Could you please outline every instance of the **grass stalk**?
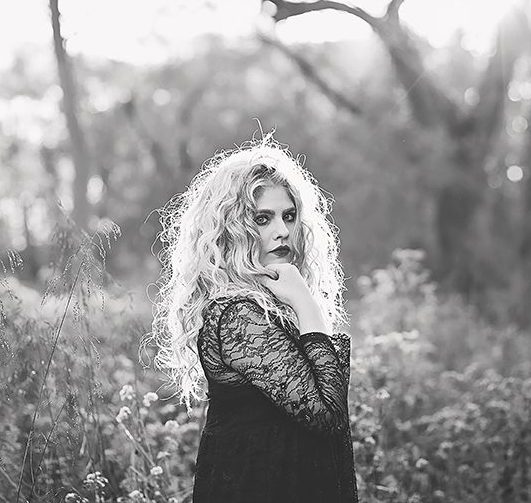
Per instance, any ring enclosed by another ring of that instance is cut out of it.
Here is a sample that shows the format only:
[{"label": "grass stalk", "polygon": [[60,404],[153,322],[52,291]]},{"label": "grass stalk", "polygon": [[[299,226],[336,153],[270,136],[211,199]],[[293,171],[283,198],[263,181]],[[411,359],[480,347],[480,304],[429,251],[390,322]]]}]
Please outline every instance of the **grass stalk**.
[{"label": "grass stalk", "polygon": [[[57,416],[53,422],[49,432],[45,439],[45,443],[42,455],[36,470],[36,473],[38,473],[43,462],[47,447],[56,425],[57,425],[59,418],[68,400],[65,400],[62,405],[59,411]],[[34,488],[35,486],[36,480],[34,477],[30,492],[31,495],[33,495]]]},{"label": "grass stalk", "polygon": [[[29,434],[27,439],[18,482],[17,491],[16,503],[19,503],[20,494],[26,461],[31,441],[33,436],[37,414],[40,406],[51,364],[64,323],[82,268],[84,264],[84,258],[80,264],[70,290],[68,299],[56,334],[48,360],[45,372],[42,381],[38,400],[33,415]],[[34,488],[35,480],[32,485]],[[45,452],[44,450],[43,455],[44,457]]]}]

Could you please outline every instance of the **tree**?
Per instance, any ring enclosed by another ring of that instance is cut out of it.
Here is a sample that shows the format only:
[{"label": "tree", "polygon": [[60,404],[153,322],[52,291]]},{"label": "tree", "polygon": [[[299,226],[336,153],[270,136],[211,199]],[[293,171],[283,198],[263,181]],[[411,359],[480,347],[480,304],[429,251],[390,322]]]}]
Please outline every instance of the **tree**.
[{"label": "tree", "polygon": [[53,41],[60,85],[63,93],[63,111],[65,115],[67,127],[70,139],[75,173],[73,192],[73,220],[82,228],[86,228],[89,220],[91,210],[87,195],[87,186],[90,175],[91,165],[86,139],[80,123],[78,102],[76,85],[69,58],[65,48],[65,42],[61,34],[60,15],[58,4],[58,0],[49,0],[53,33]]},{"label": "tree", "polygon": [[[525,49],[530,30],[527,18],[523,13],[526,2],[508,13],[500,22],[495,48],[477,85],[477,103],[464,110],[449,96],[426,67],[419,47],[418,38],[400,22],[399,11],[404,0],[393,0],[388,4],[386,12],[382,17],[374,17],[361,8],[334,1],[320,0],[313,2],[294,2],[283,0],[261,0],[275,5],[276,11],[272,15],[275,22],[312,12],[329,9],[347,13],[365,21],[379,37],[389,55],[400,83],[406,91],[413,117],[422,127],[445,131],[453,148],[449,154],[451,175],[436,196],[436,223],[439,253],[440,276],[464,294],[470,294],[485,286],[485,277],[474,260],[472,230],[475,215],[481,205],[486,183],[484,164],[499,133],[503,119],[507,88],[511,80],[515,63]],[[311,63],[304,61],[305,76],[315,81],[321,91],[328,94],[334,102],[341,105],[341,100],[337,96],[337,91],[324,84],[316,69],[311,69]],[[302,57],[292,53],[291,58],[301,67]],[[290,50],[284,49],[284,53],[290,56]],[[343,101],[347,103],[352,101],[345,97]]]}]

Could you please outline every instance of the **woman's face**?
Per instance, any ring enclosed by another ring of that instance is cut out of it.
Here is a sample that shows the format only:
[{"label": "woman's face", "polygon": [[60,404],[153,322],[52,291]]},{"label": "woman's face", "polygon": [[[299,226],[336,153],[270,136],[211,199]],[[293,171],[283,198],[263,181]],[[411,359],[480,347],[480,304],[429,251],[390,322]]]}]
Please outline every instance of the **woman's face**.
[{"label": "woman's face", "polygon": [[[264,266],[273,263],[290,263],[294,255],[293,246],[292,242],[297,210],[286,189],[281,186],[264,187],[262,194],[257,199],[257,208],[254,216],[254,220],[259,230],[261,241],[259,262]],[[281,246],[290,248],[275,252],[274,250]]]}]

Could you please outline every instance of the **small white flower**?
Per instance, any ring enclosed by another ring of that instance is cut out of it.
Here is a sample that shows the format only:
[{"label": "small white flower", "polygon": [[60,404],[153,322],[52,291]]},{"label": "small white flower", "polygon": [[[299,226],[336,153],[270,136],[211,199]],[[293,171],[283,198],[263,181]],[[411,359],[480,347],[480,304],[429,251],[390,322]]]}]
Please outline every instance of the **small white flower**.
[{"label": "small white flower", "polygon": [[390,396],[389,392],[384,388],[380,388],[376,393],[376,397],[377,399],[382,401],[386,400],[391,397]]},{"label": "small white flower", "polygon": [[167,451],[161,451],[157,454],[156,458],[157,460],[169,457],[172,455]]},{"label": "small white flower", "polygon": [[129,401],[133,400],[134,396],[134,389],[131,385],[127,384],[122,387],[122,388],[119,393],[121,401]]},{"label": "small white flower", "polygon": [[150,473],[151,475],[156,476],[160,475],[164,472],[163,471],[162,467],[158,466],[155,466],[151,468]]},{"label": "small white flower", "polygon": [[131,415],[131,410],[126,406],[122,406],[118,414],[115,419],[119,423],[121,423]]},{"label": "small white flower", "polygon": [[131,492],[128,495],[131,500],[136,503],[136,502],[140,503],[145,501],[144,495],[138,490],[135,490]]},{"label": "small white flower", "polygon": [[427,460],[421,457],[417,460],[415,465],[417,469],[421,470],[426,467],[429,463]]},{"label": "small white flower", "polygon": [[172,429],[177,428],[179,427],[179,423],[177,421],[173,420],[169,419],[171,420],[166,421],[164,425],[165,428]]},{"label": "small white flower", "polygon": [[151,403],[158,400],[158,395],[155,393],[153,392],[149,392],[145,394],[143,398],[143,403],[145,407],[150,407]]}]

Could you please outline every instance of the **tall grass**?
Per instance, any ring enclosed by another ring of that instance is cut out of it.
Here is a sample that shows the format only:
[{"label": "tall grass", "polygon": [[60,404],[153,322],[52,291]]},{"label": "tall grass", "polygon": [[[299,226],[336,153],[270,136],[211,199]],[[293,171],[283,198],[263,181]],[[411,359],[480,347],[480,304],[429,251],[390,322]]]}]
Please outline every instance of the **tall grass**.
[{"label": "tall grass", "polygon": [[[120,230],[110,222],[89,236],[66,219],[54,234],[54,266],[42,293],[16,279],[21,263],[18,253],[9,251],[1,262],[4,275],[0,279],[1,410],[0,423],[0,502],[130,502],[185,503],[191,501],[192,483],[204,409],[196,406],[191,417],[160,391],[159,376],[138,364],[138,345],[150,322],[150,305],[140,302],[105,272],[105,259]],[[350,408],[360,499],[365,502],[516,502],[529,500],[531,380],[529,334],[521,333],[513,326],[492,326],[457,296],[441,294],[423,266],[423,253],[417,250],[396,250],[389,265],[358,279],[359,297],[347,306],[353,315]]]}]

